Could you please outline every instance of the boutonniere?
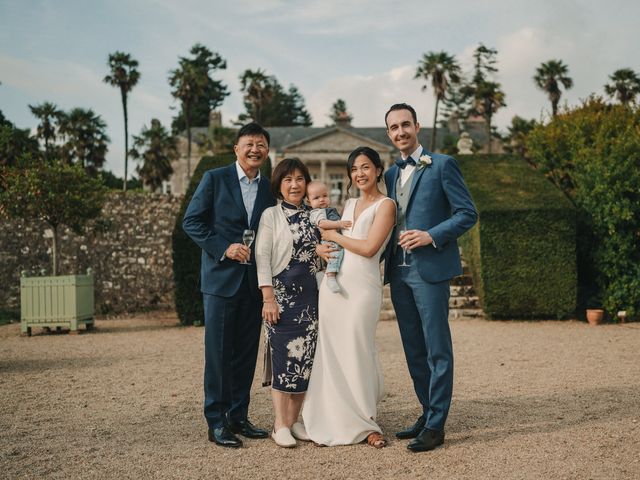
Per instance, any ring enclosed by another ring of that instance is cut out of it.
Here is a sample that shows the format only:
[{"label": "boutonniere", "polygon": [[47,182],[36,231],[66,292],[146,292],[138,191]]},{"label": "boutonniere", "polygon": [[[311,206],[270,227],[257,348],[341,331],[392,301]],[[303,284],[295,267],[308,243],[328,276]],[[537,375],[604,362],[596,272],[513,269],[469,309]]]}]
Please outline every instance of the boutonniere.
[{"label": "boutonniere", "polygon": [[418,163],[418,169],[420,169],[431,165],[432,163],[432,159],[429,155],[425,154],[421,156],[420,157]]}]

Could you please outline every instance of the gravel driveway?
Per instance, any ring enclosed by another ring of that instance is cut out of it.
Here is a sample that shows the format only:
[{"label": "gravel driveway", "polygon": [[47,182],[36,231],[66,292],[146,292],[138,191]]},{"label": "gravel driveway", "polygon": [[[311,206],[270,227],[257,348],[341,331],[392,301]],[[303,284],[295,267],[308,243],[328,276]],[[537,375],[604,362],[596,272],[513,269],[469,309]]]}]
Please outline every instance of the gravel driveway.
[{"label": "gravel driveway", "polygon": [[[387,396],[379,408],[379,421],[391,444],[381,451],[364,445],[324,448],[308,444],[288,450],[278,448],[271,440],[248,440],[241,450],[222,449],[208,442],[202,412],[203,329],[178,326],[173,312],[97,322],[97,331],[81,335],[53,334],[19,338],[19,325],[0,326],[0,478],[132,479],[335,478],[522,479],[573,478],[640,479],[640,323],[591,327],[581,322],[497,322],[463,319],[452,321],[456,366],[454,395],[444,449],[413,455],[391,434],[414,421],[419,413],[404,360],[396,324],[392,320],[378,324],[378,343],[384,370]],[[270,393],[255,380],[251,410],[251,421],[267,429],[272,423]]]}]

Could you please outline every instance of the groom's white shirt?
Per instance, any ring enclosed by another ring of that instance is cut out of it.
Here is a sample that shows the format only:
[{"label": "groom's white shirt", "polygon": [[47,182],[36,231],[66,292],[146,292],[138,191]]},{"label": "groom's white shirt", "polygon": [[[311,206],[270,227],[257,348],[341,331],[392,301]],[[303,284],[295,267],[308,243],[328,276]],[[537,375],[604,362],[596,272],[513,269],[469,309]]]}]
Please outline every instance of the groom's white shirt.
[{"label": "groom's white shirt", "polygon": [[[400,186],[403,187],[407,180],[415,170],[416,166],[408,164],[404,169],[401,169],[400,176]],[[422,146],[418,143],[418,148],[410,155],[413,160],[417,163],[419,157],[422,150]],[[408,157],[401,156],[403,160],[407,160]]]}]

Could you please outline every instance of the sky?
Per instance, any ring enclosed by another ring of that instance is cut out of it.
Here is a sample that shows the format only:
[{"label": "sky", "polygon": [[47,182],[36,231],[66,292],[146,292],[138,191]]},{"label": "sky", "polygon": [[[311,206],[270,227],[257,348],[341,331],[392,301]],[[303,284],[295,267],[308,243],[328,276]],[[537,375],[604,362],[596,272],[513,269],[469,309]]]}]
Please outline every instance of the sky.
[{"label": "sky", "polygon": [[593,92],[601,94],[611,72],[626,67],[639,71],[640,3],[636,0],[536,0],[462,0],[445,2],[428,0],[256,0],[106,0],[0,0],[0,111],[18,127],[34,129],[37,123],[27,106],[50,100],[66,111],[74,107],[91,108],[107,122],[110,142],[106,168],[121,176],[124,169],[124,127],[119,90],[104,83],[109,52],[125,51],[138,60],[141,79],[129,99],[129,130],[134,136],[155,117],[168,127],[177,106],[167,81],[168,72],[177,66],[179,56],[185,56],[197,41],[226,59],[228,69],[216,72],[213,77],[225,81],[231,93],[220,108],[225,126],[231,124],[243,110],[238,76],[246,69],[263,69],[286,86],[294,84],[304,97],[315,126],[326,126],[331,105],[340,97],[346,101],[354,126],[384,126],[384,114],[391,104],[406,101],[415,107],[422,125],[431,125],[435,101],[430,87],[422,91],[423,82],[413,79],[419,60],[425,52],[443,50],[456,56],[465,71],[471,70],[471,54],[480,42],[498,50],[498,76],[508,104],[496,114],[494,123],[504,131],[514,115],[540,120],[549,117],[550,106],[545,94],[536,88],[532,80],[536,66],[551,59],[562,59],[567,65],[575,86],[563,95],[561,104],[576,105]]}]

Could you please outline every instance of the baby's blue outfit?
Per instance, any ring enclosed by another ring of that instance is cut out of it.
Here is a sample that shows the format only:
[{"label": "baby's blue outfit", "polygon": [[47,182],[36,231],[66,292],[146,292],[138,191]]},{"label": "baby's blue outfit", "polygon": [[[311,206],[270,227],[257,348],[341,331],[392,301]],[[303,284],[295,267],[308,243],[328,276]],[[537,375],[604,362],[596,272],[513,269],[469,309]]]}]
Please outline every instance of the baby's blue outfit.
[{"label": "baby's blue outfit", "polygon": [[[311,223],[317,226],[321,220],[326,220],[337,221],[341,220],[341,216],[335,208],[330,207],[325,209],[313,209],[310,213],[310,219]],[[332,253],[332,256],[327,265],[326,272],[329,273],[335,273],[339,272],[344,255],[344,249],[339,245],[334,242],[328,241],[323,241],[320,243],[330,245],[338,250]]]}]

